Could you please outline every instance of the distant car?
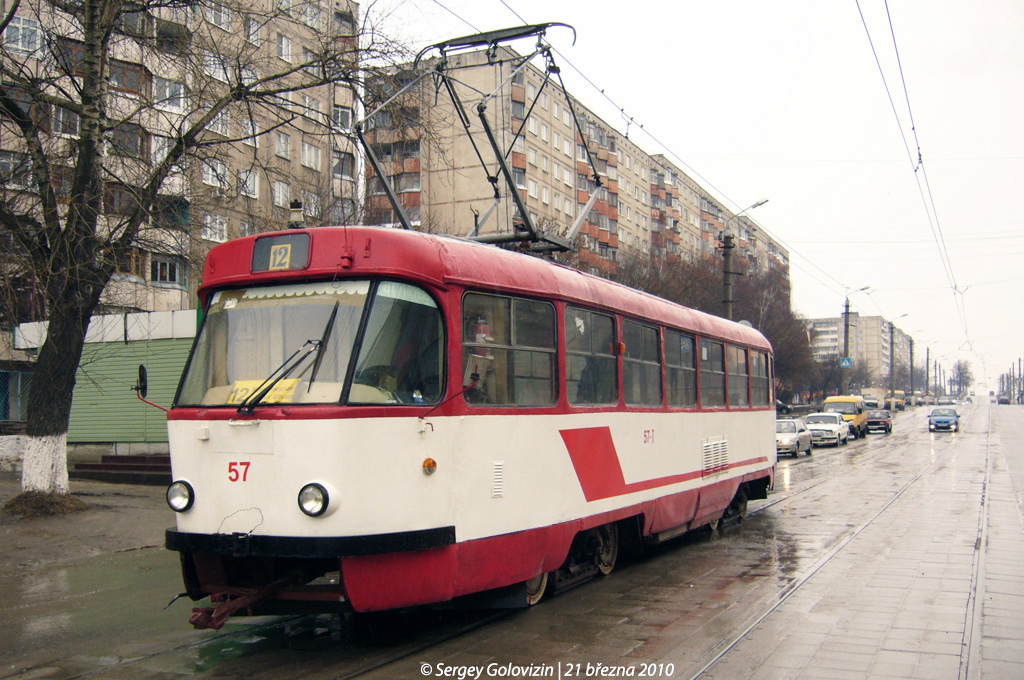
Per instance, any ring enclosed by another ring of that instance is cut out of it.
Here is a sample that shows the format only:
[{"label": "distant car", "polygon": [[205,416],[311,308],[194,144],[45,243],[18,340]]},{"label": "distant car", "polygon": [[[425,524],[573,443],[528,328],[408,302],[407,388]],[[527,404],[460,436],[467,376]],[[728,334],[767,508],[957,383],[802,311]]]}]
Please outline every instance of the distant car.
[{"label": "distant car", "polygon": [[820,412],[807,415],[803,419],[812,436],[812,442],[815,446],[828,444],[837,446],[848,443],[850,436],[850,430],[847,422],[841,414]]},{"label": "distant car", "polygon": [[812,455],[812,434],[803,421],[799,419],[777,419],[776,424],[776,434],[777,454],[791,454],[796,458],[802,450],[808,455]]},{"label": "distant car", "polygon": [[885,409],[876,409],[869,411],[868,415],[867,430],[869,433],[874,432],[883,432],[886,434],[892,433],[892,417],[890,411]]},{"label": "distant car", "polygon": [[791,405],[781,401],[777,399],[776,404],[776,410],[778,414],[791,414],[793,409]]},{"label": "distant car", "polygon": [[954,408],[935,408],[930,413],[928,419],[928,427],[930,432],[941,430],[948,430],[954,432],[959,431],[959,414]]},{"label": "distant car", "polygon": [[863,397],[865,406],[868,408],[878,408],[880,404],[878,398],[874,396],[864,395]]},{"label": "distant car", "polygon": [[998,404],[1003,405],[1003,404],[1008,405],[1010,404],[1010,399],[1006,396],[999,396],[998,399]]},{"label": "distant car", "polygon": [[942,396],[944,397],[939,397],[936,403],[939,406],[948,406],[956,404],[956,399],[951,396]]}]

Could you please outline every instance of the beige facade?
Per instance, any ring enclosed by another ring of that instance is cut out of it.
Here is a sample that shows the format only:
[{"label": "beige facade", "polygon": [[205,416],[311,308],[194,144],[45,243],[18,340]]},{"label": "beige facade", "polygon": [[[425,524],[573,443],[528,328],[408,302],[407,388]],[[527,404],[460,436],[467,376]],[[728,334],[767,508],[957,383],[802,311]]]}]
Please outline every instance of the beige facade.
[{"label": "beige facade", "polygon": [[[300,201],[306,223],[313,225],[357,220],[356,148],[346,135],[356,98],[348,86],[329,84],[283,94],[277,102],[255,105],[231,104],[208,122],[199,139],[212,144],[177,164],[162,185],[156,205],[105,292],[98,312],[163,311],[193,307],[203,258],[213,244],[244,235],[284,228],[292,220],[291,203]],[[105,195],[100,230],[114,233],[136,204],[136,194],[166,157],[183,130],[205,115],[232,83],[244,82],[257,88],[261,78],[293,71],[279,83],[298,87],[310,73],[301,66],[316,60],[315,55],[343,46],[351,51],[354,65],[359,5],[345,0],[323,3],[319,0],[226,0],[192,7],[151,6],[140,12],[125,12],[110,51],[108,108],[112,119],[122,119],[104,155]],[[25,69],[45,73],[54,60],[68,60],[71,71],[82,41],[75,23],[58,13],[28,2],[4,36],[5,55],[20,60]],[[54,122],[45,141],[50,158],[66,157],[69,167],[55,163],[55,175],[69,174],[78,132],[78,117],[55,105],[45,113]],[[15,134],[0,135],[0,173],[9,181],[26,159]],[[73,92],[70,76],[52,86]]]}]

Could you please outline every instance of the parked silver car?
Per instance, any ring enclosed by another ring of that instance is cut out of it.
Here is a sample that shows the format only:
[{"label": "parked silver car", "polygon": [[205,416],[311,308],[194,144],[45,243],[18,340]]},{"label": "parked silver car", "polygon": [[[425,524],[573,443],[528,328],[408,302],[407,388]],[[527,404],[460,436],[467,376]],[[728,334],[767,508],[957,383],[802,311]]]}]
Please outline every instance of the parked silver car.
[{"label": "parked silver car", "polygon": [[812,433],[801,419],[788,418],[776,420],[776,436],[777,454],[791,454],[795,457],[804,452],[808,455],[812,455]]}]

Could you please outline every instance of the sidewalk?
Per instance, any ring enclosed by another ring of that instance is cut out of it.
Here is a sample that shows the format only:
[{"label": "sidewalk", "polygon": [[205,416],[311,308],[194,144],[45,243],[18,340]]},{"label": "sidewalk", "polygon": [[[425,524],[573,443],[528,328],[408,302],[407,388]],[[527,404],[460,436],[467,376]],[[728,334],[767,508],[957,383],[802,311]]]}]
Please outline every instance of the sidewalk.
[{"label": "sidewalk", "polygon": [[[0,513],[0,543],[4,548],[0,553],[0,573],[10,574],[18,570],[51,563],[68,563],[92,555],[163,545],[165,529],[174,524],[173,512],[166,506],[164,488],[73,480],[69,483],[71,493],[89,505],[90,510],[57,518],[24,518]],[[20,491],[20,472],[1,472],[0,477],[0,507]]]}]

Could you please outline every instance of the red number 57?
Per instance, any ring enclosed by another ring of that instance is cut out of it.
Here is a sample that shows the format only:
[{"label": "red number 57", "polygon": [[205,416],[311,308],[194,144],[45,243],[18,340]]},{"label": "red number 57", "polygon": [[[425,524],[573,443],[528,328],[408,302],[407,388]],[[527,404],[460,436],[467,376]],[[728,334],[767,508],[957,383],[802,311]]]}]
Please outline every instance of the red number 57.
[{"label": "red number 57", "polygon": [[250,462],[230,462],[228,466],[228,478],[230,482],[247,481],[247,476],[250,464]]}]

